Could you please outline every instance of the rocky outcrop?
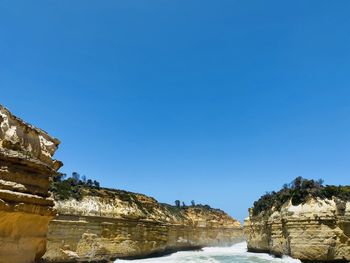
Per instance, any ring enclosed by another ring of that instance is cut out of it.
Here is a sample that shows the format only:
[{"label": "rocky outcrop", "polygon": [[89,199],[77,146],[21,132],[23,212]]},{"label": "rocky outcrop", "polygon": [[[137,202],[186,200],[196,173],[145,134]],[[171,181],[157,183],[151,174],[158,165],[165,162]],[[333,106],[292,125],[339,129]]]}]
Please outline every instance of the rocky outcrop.
[{"label": "rocky outcrop", "polygon": [[49,221],[56,215],[53,200],[49,198],[48,188],[50,184],[49,179],[61,165],[61,163],[51,159],[60,141],[51,137],[45,132],[25,122],[11,114],[7,109],[0,105],[0,263],[28,263],[33,262],[38,259],[45,253],[46,241],[46,237]]},{"label": "rocky outcrop", "polygon": [[248,245],[248,250],[254,252],[267,252],[276,255],[288,255],[306,262],[350,262],[350,202],[342,201],[336,198],[330,199],[310,198],[305,203],[293,206],[291,201],[287,202],[278,210],[273,209],[263,212],[258,215],[253,215],[251,208],[250,212],[250,216],[245,220],[244,229]]},{"label": "rocky outcrop", "polygon": [[139,258],[163,254],[179,250],[195,249],[205,246],[219,246],[230,245],[242,240],[243,232],[239,222],[235,220],[222,211],[202,206],[179,208],[159,203],[154,199],[145,195],[116,190],[100,189],[93,192],[85,193],[85,197],[80,201],[72,199],[64,201],[56,201],[56,207],[59,212],[59,216],[51,222],[49,228],[47,252],[43,259],[48,262],[109,261],[119,258]]}]

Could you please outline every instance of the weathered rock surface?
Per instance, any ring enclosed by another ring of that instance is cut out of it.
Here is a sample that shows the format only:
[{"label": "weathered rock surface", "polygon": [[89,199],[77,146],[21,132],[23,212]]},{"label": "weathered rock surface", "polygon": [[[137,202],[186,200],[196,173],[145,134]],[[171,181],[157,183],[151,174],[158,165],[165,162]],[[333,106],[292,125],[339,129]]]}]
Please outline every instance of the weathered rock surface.
[{"label": "weathered rock surface", "polygon": [[51,137],[45,132],[28,124],[11,114],[7,109],[0,105],[0,263],[28,263],[33,262],[38,259],[45,253],[46,243],[46,236],[49,222],[56,214],[53,200],[49,198],[48,188],[50,184],[49,179],[61,165],[61,163],[51,159],[60,141]]},{"label": "weathered rock surface", "polygon": [[341,201],[335,198],[333,200],[314,198],[310,198],[305,204],[294,206],[289,202],[285,203],[279,211],[267,211],[253,217],[251,210],[250,215],[245,221],[244,229],[248,245],[248,250],[258,252],[268,252],[277,255],[288,255],[306,262],[350,262],[350,202]]},{"label": "weathered rock surface", "polygon": [[50,223],[49,228],[47,252],[44,257],[44,261],[55,262],[100,261],[107,261],[119,258],[138,258],[180,250],[199,248],[205,246],[220,246],[233,244],[243,239],[243,231],[239,222],[235,220],[222,211],[203,207],[176,208],[168,205],[158,203],[155,199],[144,195],[115,190],[102,189],[95,193],[86,195],[81,202],[73,199],[65,201],[57,201],[56,206],[60,215]]}]

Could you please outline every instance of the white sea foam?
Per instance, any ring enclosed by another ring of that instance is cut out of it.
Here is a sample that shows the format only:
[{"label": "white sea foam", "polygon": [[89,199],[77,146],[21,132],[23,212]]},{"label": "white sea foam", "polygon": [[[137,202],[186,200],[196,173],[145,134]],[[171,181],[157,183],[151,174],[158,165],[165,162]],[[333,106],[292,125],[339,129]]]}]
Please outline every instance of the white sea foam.
[{"label": "white sea foam", "polygon": [[130,260],[118,260],[114,262],[145,263],[164,263],[162,262],[171,263],[266,263],[270,262],[277,263],[300,263],[300,261],[289,257],[277,258],[267,254],[263,253],[253,253],[247,252],[247,247],[246,242],[242,242],[234,245],[230,247],[208,247],[204,248],[200,251],[189,251],[179,252],[163,257],[128,261]]}]

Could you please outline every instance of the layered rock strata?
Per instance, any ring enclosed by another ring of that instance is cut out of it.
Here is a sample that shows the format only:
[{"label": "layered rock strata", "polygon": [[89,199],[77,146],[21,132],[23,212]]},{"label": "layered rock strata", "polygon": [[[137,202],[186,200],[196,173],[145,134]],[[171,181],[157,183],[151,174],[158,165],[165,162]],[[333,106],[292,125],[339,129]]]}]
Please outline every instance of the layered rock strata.
[{"label": "layered rock strata", "polygon": [[306,262],[350,262],[350,203],[334,198],[332,200],[315,198],[309,198],[306,203],[295,206],[290,202],[285,203],[279,211],[266,211],[254,216],[251,209],[249,218],[245,219],[244,229],[248,245],[248,250],[254,252],[267,252],[276,255],[288,255]]},{"label": "layered rock strata", "polygon": [[49,228],[47,252],[44,257],[45,262],[65,262],[98,261],[102,262],[111,261],[117,258],[140,258],[164,254],[175,251],[200,248],[204,246],[221,246],[233,244],[243,240],[243,232],[239,222],[235,220],[222,211],[199,206],[193,207],[179,208],[159,203],[154,199],[145,195],[115,190],[101,189],[94,193],[88,193],[81,201],[71,200],[55,202],[60,215],[51,222]]},{"label": "layered rock strata", "polygon": [[50,183],[49,177],[61,166],[61,163],[52,159],[52,157],[59,144],[58,140],[51,137],[45,132],[25,122],[11,114],[6,108],[0,105],[0,263],[28,263],[36,261],[45,253],[46,243],[46,236],[49,222],[56,214],[53,199],[49,198],[49,194],[48,190]]}]

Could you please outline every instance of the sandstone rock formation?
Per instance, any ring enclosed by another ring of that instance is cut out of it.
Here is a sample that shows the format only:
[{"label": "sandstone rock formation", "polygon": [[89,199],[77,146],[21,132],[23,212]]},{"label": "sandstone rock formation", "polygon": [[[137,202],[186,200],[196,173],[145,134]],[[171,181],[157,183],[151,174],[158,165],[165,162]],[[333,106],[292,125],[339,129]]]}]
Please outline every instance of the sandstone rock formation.
[{"label": "sandstone rock formation", "polygon": [[49,228],[47,252],[44,257],[44,261],[54,262],[100,261],[104,262],[120,258],[139,258],[181,250],[200,248],[204,246],[220,246],[233,244],[243,239],[243,233],[240,223],[221,211],[204,207],[196,207],[178,208],[168,205],[158,203],[155,199],[141,194],[136,194],[119,190],[102,189],[87,193],[80,202],[73,199],[62,201],[56,201],[56,207],[60,215],[50,223]]},{"label": "sandstone rock formation", "polygon": [[291,201],[287,202],[278,210],[266,211],[254,216],[251,208],[249,218],[245,219],[244,229],[248,245],[248,250],[254,252],[266,252],[278,255],[288,255],[306,262],[350,262],[350,202],[342,201],[336,198],[330,199],[310,198],[305,203],[293,206]]},{"label": "sandstone rock formation", "polygon": [[52,160],[52,156],[57,148],[59,141],[51,137],[45,132],[26,123],[20,119],[12,115],[7,109],[0,105],[0,263],[29,263],[39,259],[45,253],[46,241],[46,237],[49,221],[56,215],[53,200],[49,198],[48,188],[50,183],[49,178],[61,165],[59,161]]}]

